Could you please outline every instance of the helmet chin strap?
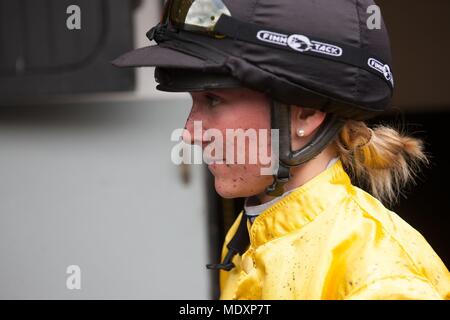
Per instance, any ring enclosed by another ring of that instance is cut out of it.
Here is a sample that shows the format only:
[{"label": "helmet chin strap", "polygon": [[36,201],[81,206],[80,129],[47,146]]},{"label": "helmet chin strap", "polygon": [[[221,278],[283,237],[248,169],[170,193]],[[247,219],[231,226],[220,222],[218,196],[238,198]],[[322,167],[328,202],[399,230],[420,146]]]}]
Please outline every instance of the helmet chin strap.
[{"label": "helmet chin strap", "polygon": [[291,110],[290,106],[272,99],[271,106],[271,128],[279,130],[279,165],[272,184],[266,188],[266,194],[272,196],[279,197],[285,192],[284,187],[291,177],[290,168],[298,166],[312,159],[322,152],[336,136],[345,124],[345,120],[334,114],[328,113],[323,122],[312,139],[304,146],[298,150],[292,150],[291,137]]}]

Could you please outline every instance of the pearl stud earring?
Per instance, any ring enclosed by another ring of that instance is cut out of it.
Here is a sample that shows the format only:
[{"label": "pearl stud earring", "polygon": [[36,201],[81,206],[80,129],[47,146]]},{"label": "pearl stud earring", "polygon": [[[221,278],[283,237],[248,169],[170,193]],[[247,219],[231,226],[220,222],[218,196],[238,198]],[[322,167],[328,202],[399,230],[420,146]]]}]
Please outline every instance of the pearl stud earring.
[{"label": "pearl stud earring", "polygon": [[303,137],[305,134],[304,130],[303,129],[299,129],[297,130],[297,134],[299,137]]}]

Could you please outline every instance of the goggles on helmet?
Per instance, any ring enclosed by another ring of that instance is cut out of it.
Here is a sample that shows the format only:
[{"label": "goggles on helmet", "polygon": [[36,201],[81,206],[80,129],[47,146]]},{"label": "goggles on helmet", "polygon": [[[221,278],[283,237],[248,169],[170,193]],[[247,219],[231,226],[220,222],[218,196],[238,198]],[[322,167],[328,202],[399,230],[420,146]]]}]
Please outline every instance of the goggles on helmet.
[{"label": "goggles on helmet", "polygon": [[168,0],[165,4],[161,22],[165,24],[169,23],[173,26],[183,30],[188,31],[212,35],[219,38],[224,37],[214,31],[216,25],[219,19],[222,14],[230,16],[232,15],[224,3],[220,0]]}]

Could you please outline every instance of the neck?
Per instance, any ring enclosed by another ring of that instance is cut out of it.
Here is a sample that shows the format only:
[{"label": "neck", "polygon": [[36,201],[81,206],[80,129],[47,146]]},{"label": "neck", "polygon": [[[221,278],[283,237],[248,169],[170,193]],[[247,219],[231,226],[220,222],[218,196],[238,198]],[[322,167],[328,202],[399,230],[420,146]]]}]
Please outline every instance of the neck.
[{"label": "neck", "polygon": [[[337,155],[334,149],[328,146],[324,151],[321,152],[318,156],[307,162],[299,166],[290,168],[291,177],[284,187],[284,192],[287,192],[301,186],[325,170],[326,170],[328,164],[331,160],[337,156]],[[268,195],[264,192],[258,195],[258,197],[262,205],[276,198]]]}]

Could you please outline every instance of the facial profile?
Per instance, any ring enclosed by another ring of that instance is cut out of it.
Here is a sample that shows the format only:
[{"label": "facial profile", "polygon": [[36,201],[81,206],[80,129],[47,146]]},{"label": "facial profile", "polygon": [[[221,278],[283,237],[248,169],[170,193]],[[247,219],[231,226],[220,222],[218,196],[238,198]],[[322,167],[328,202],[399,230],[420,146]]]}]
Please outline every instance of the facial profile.
[{"label": "facial profile", "polygon": [[[225,139],[223,141],[223,161],[215,161],[207,166],[214,177],[216,191],[224,198],[246,197],[263,192],[273,179],[271,175],[261,175],[261,168],[268,166],[262,164],[258,156],[255,164],[250,161],[250,153],[256,151],[249,146],[256,145],[258,153],[262,150],[270,152],[271,148],[270,135],[270,102],[267,96],[260,92],[245,88],[235,88],[231,89],[220,89],[198,92],[191,92],[192,102],[192,109],[185,126],[190,135],[186,142],[200,144],[204,150],[213,142],[202,139],[202,141],[194,141],[194,122],[201,121],[203,130],[215,129],[219,131]],[[230,131],[245,133],[248,130],[267,133],[266,139],[259,139],[259,135],[256,136],[247,135],[244,143],[240,149],[236,139],[228,139]],[[243,154],[245,154],[245,163],[237,162],[238,156]],[[226,159],[226,154],[232,150],[235,159]],[[263,141],[267,144],[260,146],[259,141]]]}]

